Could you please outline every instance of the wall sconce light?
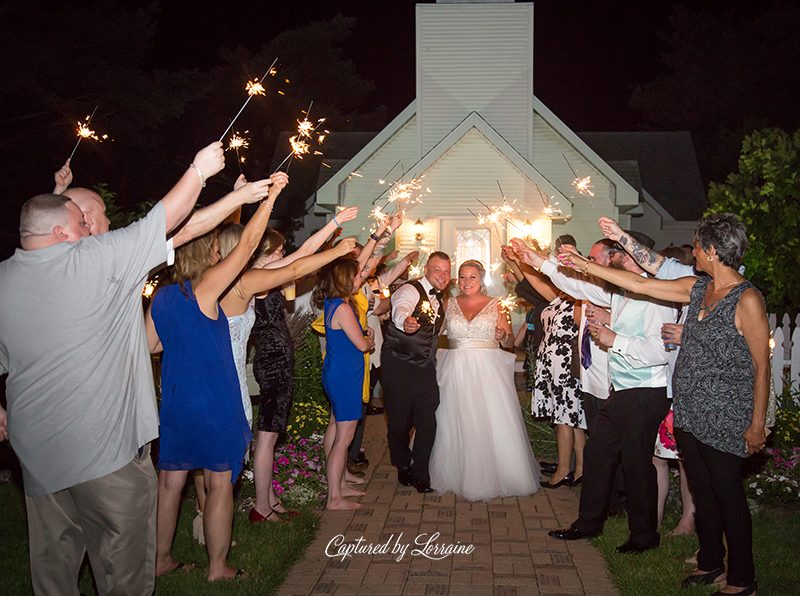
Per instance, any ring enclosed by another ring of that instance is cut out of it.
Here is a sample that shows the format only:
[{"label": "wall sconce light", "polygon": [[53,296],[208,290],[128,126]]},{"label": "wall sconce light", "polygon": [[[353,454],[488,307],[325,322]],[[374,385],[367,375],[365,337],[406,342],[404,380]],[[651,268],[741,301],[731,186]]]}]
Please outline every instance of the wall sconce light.
[{"label": "wall sconce light", "polygon": [[414,237],[417,242],[421,242],[424,237],[425,226],[423,222],[418,218],[413,225]]}]

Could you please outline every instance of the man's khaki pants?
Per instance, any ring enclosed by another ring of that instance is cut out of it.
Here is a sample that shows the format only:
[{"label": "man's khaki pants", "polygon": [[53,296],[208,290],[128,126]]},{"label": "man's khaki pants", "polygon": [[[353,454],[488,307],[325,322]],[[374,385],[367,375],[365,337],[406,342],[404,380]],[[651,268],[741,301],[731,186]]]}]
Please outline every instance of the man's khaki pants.
[{"label": "man's khaki pants", "polygon": [[38,596],[58,596],[79,595],[78,578],[81,565],[87,551],[97,587],[101,595],[149,596],[154,592],[157,483],[156,474],[150,459],[150,450],[148,445],[139,456],[118,471],[46,496],[26,497],[29,533],[31,574],[34,593]]}]

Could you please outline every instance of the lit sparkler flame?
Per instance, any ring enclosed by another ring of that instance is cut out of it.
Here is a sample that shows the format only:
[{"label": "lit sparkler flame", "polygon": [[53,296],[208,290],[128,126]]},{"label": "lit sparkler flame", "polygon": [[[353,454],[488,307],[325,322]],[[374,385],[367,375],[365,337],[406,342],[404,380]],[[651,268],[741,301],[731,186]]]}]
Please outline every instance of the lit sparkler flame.
[{"label": "lit sparkler flame", "polygon": [[77,123],[76,133],[79,138],[84,139],[89,139],[93,140],[97,142],[101,142],[108,139],[108,135],[105,134],[98,136],[97,133],[89,128],[89,117],[87,116],[86,120],[82,122]]},{"label": "lit sparkler flame", "polygon": [[421,265],[410,265],[408,269],[408,279],[414,279],[418,278],[422,276],[423,269]]},{"label": "lit sparkler flame", "polygon": [[[424,176],[418,178],[414,178],[407,182],[397,182],[392,185],[387,194],[387,203],[394,203],[398,213],[404,213],[407,209],[416,204],[422,204],[424,196],[430,193],[430,188],[422,189],[420,182]],[[382,179],[380,182],[385,183]]]},{"label": "lit sparkler flame", "polygon": [[591,197],[595,196],[591,189],[594,187],[591,184],[591,176],[587,176],[583,178],[576,177],[572,183],[576,190],[582,195],[587,195]]},{"label": "lit sparkler flame", "polygon": [[432,324],[435,324],[436,319],[438,318],[438,314],[429,301],[426,300],[421,303],[419,309],[421,315],[425,315]]},{"label": "lit sparkler flame", "polygon": [[511,323],[511,312],[515,307],[516,309],[518,297],[514,294],[510,294],[500,299],[499,298],[498,303],[502,311],[505,312],[508,322]]},{"label": "lit sparkler flame", "polygon": [[496,260],[490,264],[490,272],[491,274],[495,274],[502,267],[503,263],[498,260]]},{"label": "lit sparkler flame", "polygon": [[[226,150],[234,150],[238,152],[239,149],[243,149],[249,147],[249,139],[241,135],[237,132],[236,132],[231,136],[228,147],[227,146]],[[245,131],[244,135],[245,134],[250,131]]]},{"label": "lit sparkler flame", "polygon": [[384,212],[381,206],[375,205],[369,214],[368,218],[376,222],[376,227],[379,227],[389,219],[389,214]]},{"label": "lit sparkler flame", "polygon": [[298,159],[302,159],[302,156],[309,153],[310,144],[298,138],[298,134],[289,138],[289,143],[291,147],[292,151],[289,157],[297,157]]},{"label": "lit sparkler flame", "polygon": [[158,279],[151,279],[153,280],[148,280],[145,284],[143,288],[142,294],[144,298],[151,298],[158,284]]},{"label": "lit sparkler flame", "polygon": [[265,89],[263,85],[259,79],[255,79],[248,82],[246,86],[246,90],[249,96],[260,95],[265,95]]}]

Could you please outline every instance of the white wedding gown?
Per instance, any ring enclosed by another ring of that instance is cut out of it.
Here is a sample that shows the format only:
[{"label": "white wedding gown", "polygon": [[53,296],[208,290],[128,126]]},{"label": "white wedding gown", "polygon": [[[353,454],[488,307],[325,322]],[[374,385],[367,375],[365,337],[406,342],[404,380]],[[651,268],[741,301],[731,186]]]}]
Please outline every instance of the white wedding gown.
[{"label": "white wedding gown", "polygon": [[437,376],[440,389],[440,404],[436,412],[437,430],[430,461],[431,488],[441,492],[453,492],[471,501],[486,500],[498,497],[529,495],[539,489],[539,474],[523,419],[514,381],[514,355],[500,349],[494,335],[498,317],[497,299],[492,299],[472,321],[466,320],[455,298],[449,301],[446,313],[446,326],[450,347],[437,353]]}]

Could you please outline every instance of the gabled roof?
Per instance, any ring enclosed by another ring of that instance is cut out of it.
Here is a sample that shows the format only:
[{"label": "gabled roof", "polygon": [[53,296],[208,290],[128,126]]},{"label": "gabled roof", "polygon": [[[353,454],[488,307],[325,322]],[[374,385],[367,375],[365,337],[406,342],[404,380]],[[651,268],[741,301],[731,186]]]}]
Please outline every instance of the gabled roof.
[{"label": "gabled roof", "polygon": [[561,135],[563,139],[605,176],[616,187],[616,193],[613,198],[614,204],[620,207],[635,206],[639,204],[639,194],[632,186],[582,139],[578,134],[573,131],[560,119],[540,100],[533,95],[534,112],[539,116]]},{"label": "gabled roof", "polygon": [[[361,139],[366,143],[353,155],[349,156],[348,164],[353,163],[352,167],[345,168],[341,165],[338,171],[334,173],[322,184],[317,187],[317,203],[336,204],[338,197],[338,187],[357,166],[363,163],[383,145],[388,141],[407,123],[416,115],[416,101],[414,100],[409,105],[378,133],[345,133],[349,136],[357,134],[372,135],[371,140]],[[355,137],[350,136],[351,141],[356,141]],[[331,135],[332,138],[337,135]]]},{"label": "gabled roof", "polygon": [[646,132],[583,132],[577,134],[608,163],[622,161],[637,161],[642,186],[677,221],[691,221],[699,219],[707,206],[707,201],[691,136],[688,131]]},{"label": "gabled roof", "polygon": [[564,216],[571,216],[572,202],[564,195],[537,169],[511,145],[483,118],[478,113],[473,111],[425,154],[419,161],[408,169],[408,177],[415,178],[421,175],[459,141],[464,136],[473,129],[478,131],[511,163],[548,196],[554,196]]}]

